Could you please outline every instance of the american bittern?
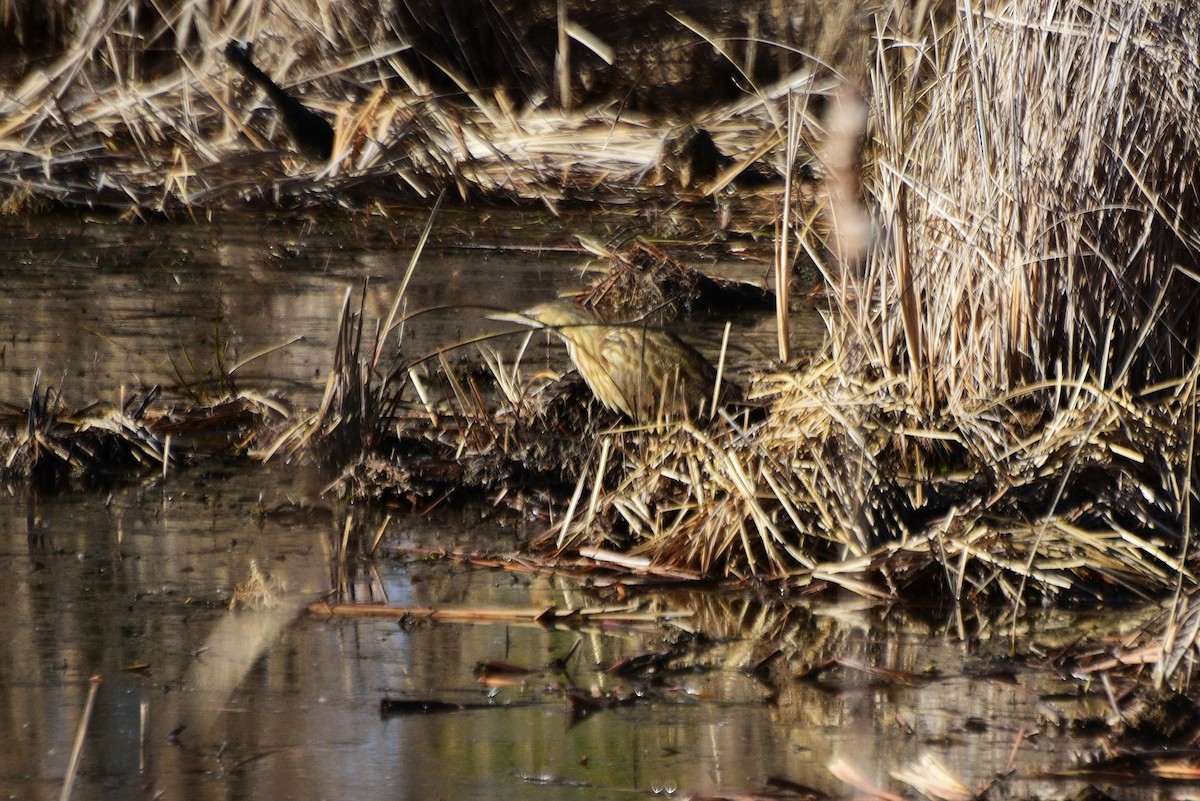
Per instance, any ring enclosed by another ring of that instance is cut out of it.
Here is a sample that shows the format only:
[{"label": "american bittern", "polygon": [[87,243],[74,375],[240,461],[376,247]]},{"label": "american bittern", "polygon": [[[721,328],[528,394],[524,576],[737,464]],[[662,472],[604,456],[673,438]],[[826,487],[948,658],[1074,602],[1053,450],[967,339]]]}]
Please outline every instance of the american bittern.
[{"label": "american bittern", "polygon": [[691,417],[706,408],[711,400],[716,380],[716,370],[700,353],[669,332],[634,323],[612,324],[602,322],[586,310],[571,302],[556,301],[541,304],[518,314],[495,314],[492,318],[546,329],[558,335],[566,345],[570,359],[596,398],[605,406],[638,422],[652,422],[667,417]]}]

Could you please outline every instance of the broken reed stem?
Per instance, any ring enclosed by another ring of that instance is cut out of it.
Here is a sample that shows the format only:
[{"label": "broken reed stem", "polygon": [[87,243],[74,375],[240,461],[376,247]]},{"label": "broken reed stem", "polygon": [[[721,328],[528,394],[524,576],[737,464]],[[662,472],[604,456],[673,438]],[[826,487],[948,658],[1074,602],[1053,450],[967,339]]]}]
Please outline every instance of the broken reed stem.
[{"label": "broken reed stem", "polygon": [[349,541],[353,526],[353,515],[348,515],[344,527],[337,554],[337,561],[341,563],[345,562],[347,558]]},{"label": "broken reed stem", "polygon": [[167,434],[164,439],[162,461],[162,482],[165,488],[170,460],[171,442],[171,435]]},{"label": "broken reed stem", "polygon": [[141,698],[139,705],[139,772],[144,774],[147,766],[147,757],[146,753],[149,731],[150,702],[148,698]]},{"label": "broken reed stem", "polygon": [[718,416],[718,406],[721,387],[726,365],[726,360],[732,322],[726,321],[724,328],[714,384],[708,415],[710,420]]},{"label": "broken reed stem", "polygon": [[379,333],[371,366],[372,373],[376,369],[384,350],[385,341],[393,328],[402,300],[406,297],[407,289],[421,255],[425,247],[446,195],[446,190],[443,189],[436,201],[409,261],[403,278],[386,320]]},{"label": "broken reed stem", "polygon": [[380,543],[381,542],[392,519],[392,515],[388,514],[379,526],[374,537],[367,556],[373,558]]},{"label": "broken reed stem", "polygon": [[567,0],[558,0],[557,9],[557,36],[554,69],[560,108],[567,111],[572,107],[570,57],[569,24]]},{"label": "broken reed stem", "polygon": [[582,468],[562,521],[559,525],[559,532],[556,542],[556,547],[560,550],[564,548],[570,535],[570,529],[580,500],[585,487],[589,469],[588,461],[584,461]]},{"label": "broken reed stem", "polygon": [[89,692],[73,746],[62,791],[59,797],[60,801],[69,801],[72,793],[82,755],[84,742],[90,722],[99,688],[104,679],[99,675],[93,675],[90,680]]},{"label": "broken reed stem", "polygon": [[790,242],[792,231],[791,201],[796,163],[801,141],[800,108],[795,92],[788,92],[788,100],[783,207],[776,240],[775,286],[778,351],[780,362],[786,364],[790,359],[790,291],[791,275]]},{"label": "broken reed stem", "polygon": [[584,536],[590,528],[596,516],[596,511],[602,491],[613,439],[612,437],[604,437],[599,462],[595,474],[595,479],[592,495],[590,499],[582,529]]}]

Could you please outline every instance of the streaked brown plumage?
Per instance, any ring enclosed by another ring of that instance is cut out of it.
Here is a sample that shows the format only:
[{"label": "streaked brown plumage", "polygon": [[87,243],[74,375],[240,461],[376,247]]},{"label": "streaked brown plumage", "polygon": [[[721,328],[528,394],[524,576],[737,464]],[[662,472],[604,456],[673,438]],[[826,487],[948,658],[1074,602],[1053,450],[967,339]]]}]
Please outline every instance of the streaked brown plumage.
[{"label": "streaked brown plumage", "polygon": [[547,329],[558,335],[566,345],[570,359],[597,399],[607,407],[639,422],[654,422],[662,418],[693,417],[710,406],[717,372],[700,353],[671,333],[638,323],[612,324],[600,321],[588,311],[571,302],[556,301],[538,305],[519,314],[497,314],[493,318]]}]

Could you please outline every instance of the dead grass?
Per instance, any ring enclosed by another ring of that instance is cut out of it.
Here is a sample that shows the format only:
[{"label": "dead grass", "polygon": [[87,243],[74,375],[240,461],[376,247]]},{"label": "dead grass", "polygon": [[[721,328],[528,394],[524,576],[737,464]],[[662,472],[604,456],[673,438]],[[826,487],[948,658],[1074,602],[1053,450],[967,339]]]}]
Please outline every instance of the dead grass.
[{"label": "dead grass", "polygon": [[[1196,270],[1200,104],[1192,87],[1200,13],[1155,0],[1068,0],[1049,8],[1033,0],[1012,0],[985,8],[964,4],[950,17],[898,3],[875,16],[876,59],[860,96],[803,69],[694,120],[729,158],[728,170],[693,192],[694,199],[725,191],[730,177],[760,157],[775,165],[804,162],[812,145],[824,174],[821,210],[780,203],[780,285],[797,251],[819,265],[828,292],[828,346],[803,370],[771,371],[753,380],[748,398],[770,408],[764,421],[730,417],[704,428],[684,424],[664,431],[596,424],[572,478],[575,494],[543,543],[567,551],[617,550],[656,569],[837,586],[882,600],[928,589],[957,602],[1003,598],[1017,611],[1032,596],[1091,600],[1157,594],[1194,583],[1190,537],[1197,377]],[[92,1],[65,54],[0,94],[0,173],[12,205],[36,197],[159,212],[221,205],[247,197],[341,203],[395,192],[534,200],[553,208],[564,201],[650,194],[668,128],[612,105],[571,112],[516,108],[463,82],[464,105],[433,96],[396,59],[398,44],[361,37],[373,23],[353,16],[331,23],[320,4],[290,3],[269,20],[236,3],[220,18],[193,14],[171,28],[180,68],[140,74],[121,58],[122,8]],[[438,408],[424,397],[417,374],[387,373],[390,394],[380,394],[379,338],[346,304],[336,376],[323,408],[279,442],[339,441],[337,464],[378,446],[398,418],[428,419],[425,456],[457,486],[526,480],[512,454],[529,455],[541,411],[526,403],[525,382],[495,357],[493,371],[509,405],[492,416],[477,382],[444,368],[448,402]],[[266,71],[335,123],[334,158],[316,166],[275,148],[274,119],[217,55],[227,37],[253,37]],[[401,379],[412,380],[417,399],[401,414],[393,400]],[[820,120],[810,99],[830,96]],[[350,40],[384,42],[369,48],[341,47]],[[217,46],[195,48],[191,30]]]},{"label": "dead grass", "polygon": [[1155,594],[1194,582],[1189,549],[1196,375],[1194,229],[1200,112],[1194,92],[1162,83],[1165,75],[1186,74],[1199,15],[1169,13],[1160,3],[1075,2],[1055,6],[1017,0],[984,11],[962,12],[954,25],[921,42],[902,38],[888,14],[879,17],[880,57],[872,76],[864,166],[846,165],[855,135],[831,108],[825,130],[847,130],[849,151],[832,141],[824,148],[830,240],[809,241],[814,225],[799,225],[795,241],[820,261],[829,289],[829,348],[808,371],[763,376],[750,395],[770,401],[770,417],[752,430],[680,431],[673,439],[644,439],[621,481],[599,493],[587,520],[559,542],[570,548],[611,537],[595,521],[631,532],[634,552],[660,564],[712,573],[783,578],[795,586],[824,581],[882,599],[929,588],[957,602],[1004,597],[1018,610],[1030,595],[1094,600]]},{"label": "dead grass", "polygon": [[[75,206],[102,207],[139,215],[201,210],[250,202],[319,204],[370,203],[394,197],[430,198],[447,188],[461,197],[535,201],[552,207],[572,199],[590,199],[639,187],[654,193],[654,166],[671,125],[626,110],[617,99],[576,111],[511,105],[504,92],[485,89],[447,71],[458,84],[453,100],[438,95],[401,57],[409,47],[387,28],[390,5],[353,2],[333,13],[328,4],[304,0],[261,7],[255,3],[208,4],[190,0],[148,6],[138,0],[90,0],[74,6],[53,5],[31,15],[32,4],[11,0],[0,6],[0,18],[18,19],[12,30],[17,44],[0,86],[0,192],[11,210],[39,200]],[[779,141],[772,103],[790,91],[821,92],[821,80],[797,58],[797,69],[773,85],[757,87],[748,98],[699,114],[694,122],[709,129],[724,152],[735,158],[771,156]],[[240,78],[221,53],[232,38],[254,40],[256,60],[276,82],[330,122],[335,130],[334,154],[327,164],[313,164],[291,152],[277,116],[260,90]],[[683,23],[673,23],[689,37],[697,38]],[[787,52],[762,42],[757,49]]]},{"label": "dead grass", "polygon": [[[773,309],[775,300],[771,293],[756,285],[711,276],[683,262],[685,257],[672,255],[667,247],[639,237],[612,248],[586,238],[583,243],[586,250],[599,258],[604,268],[603,273],[578,300],[582,305],[600,311],[603,318],[655,313],[654,319],[674,320],[689,315],[720,315],[754,310],[761,311]],[[685,250],[690,253],[693,246],[689,243]]]},{"label": "dead grass", "polygon": [[248,392],[213,399],[202,405],[164,404],[157,388],[142,396],[131,396],[114,405],[94,404],[83,409],[67,409],[62,403],[59,391],[42,386],[40,374],[36,375],[28,403],[23,406],[0,405],[0,480],[12,484],[28,484],[44,491],[62,490],[77,484],[92,485],[124,480],[131,476],[165,477],[169,471],[205,454],[248,455],[259,438],[288,416],[288,410],[273,398]]},{"label": "dead grass", "polygon": [[[781,236],[818,263],[828,287],[828,346],[803,368],[754,377],[746,400],[767,407],[766,419],[727,415],[706,426],[637,427],[611,421],[586,429],[569,499],[538,546],[670,574],[777,580],[793,588],[834,586],[880,601],[915,595],[961,603],[1005,600],[1016,613],[1033,597],[1094,601],[1156,596],[1195,583],[1189,539],[1197,375],[1192,292],[1198,122],[1196,105],[1153,104],[1163,75],[1182,72],[1191,17],[1164,16],[1158,4],[1073,0],[1049,15],[1033,0],[1014,0],[985,12],[966,11],[936,35],[915,42],[900,36],[895,17],[879,16],[882,47],[865,104],[849,91],[836,95],[820,125],[788,142],[815,141],[826,177],[821,221],[803,208],[781,226]],[[457,481],[493,454],[520,454],[534,428],[510,423],[539,419],[517,370],[495,357],[493,371],[514,417],[502,425],[488,418],[472,385],[454,388],[460,408],[475,410],[459,427]],[[794,115],[791,123],[815,127],[809,116]]]}]

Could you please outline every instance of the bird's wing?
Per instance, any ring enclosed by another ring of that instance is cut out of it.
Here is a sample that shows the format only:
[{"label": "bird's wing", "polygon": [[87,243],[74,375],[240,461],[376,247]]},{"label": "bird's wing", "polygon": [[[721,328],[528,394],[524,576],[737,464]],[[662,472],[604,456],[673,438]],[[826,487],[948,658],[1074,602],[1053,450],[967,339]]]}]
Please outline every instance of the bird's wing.
[{"label": "bird's wing", "polygon": [[707,363],[698,353],[669,333],[653,329],[630,326],[612,329],[606,336],[604,351],[614,382],[625,391],[625,404],[639,413],[629,415],[637,419],[652,419],[660,409],[669,414],[683,414],[694,402],[693,394],[705,391],[693,385],[701,378]]}]

